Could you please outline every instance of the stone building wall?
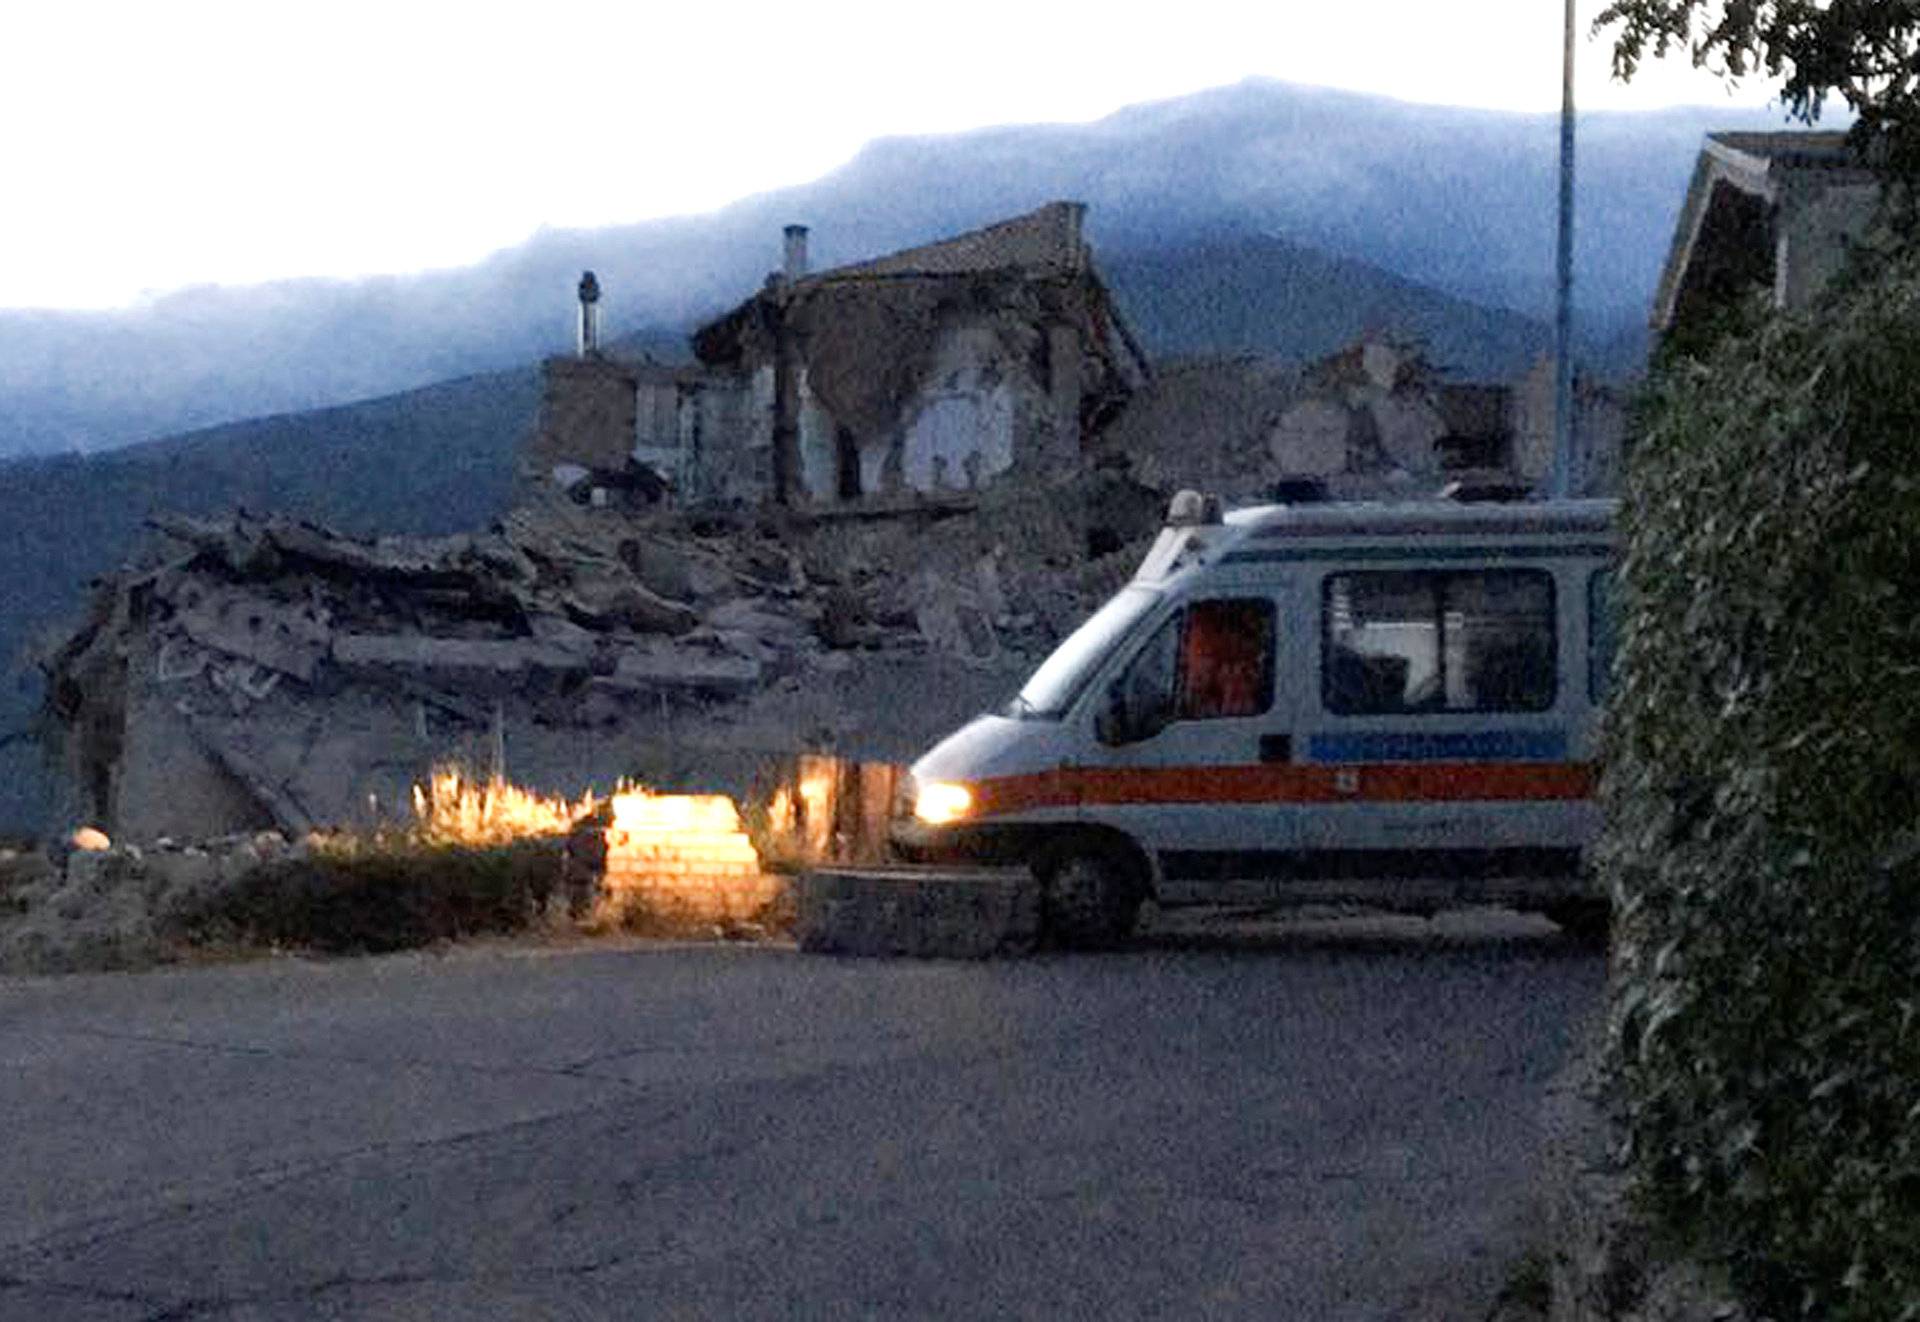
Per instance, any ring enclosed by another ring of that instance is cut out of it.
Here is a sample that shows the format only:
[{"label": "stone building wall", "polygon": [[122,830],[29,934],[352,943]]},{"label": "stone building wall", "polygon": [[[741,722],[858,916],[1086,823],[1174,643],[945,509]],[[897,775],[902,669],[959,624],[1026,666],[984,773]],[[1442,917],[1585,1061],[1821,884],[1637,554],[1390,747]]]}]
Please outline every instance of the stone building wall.
[{"label": "stone building wall", "polygon": [[974,489],[1013,466],[1016,447],[1016,396],[1025,404],[1041,391],[1024,364],[1014,362],[991,323],[977,320],[945,327],[914,400],[908,406],[901,439],[900,480],[906,488],[924,493]]},{"label": "stone building wall", "polygon": [[571,464],[602,471],[620,471],[634,453],[638,431],[639,409],[638,383],[633,366],[608,357],[550,357],[543,366],[543,394],[539,426],[524,454],[521,477],[544,481],[556,465]]},{"label": "stone building wall", "polygon": [[[1621,480],[1628,415],[1622,398],[1613,389],[1576,378],[1572,471],[1568,491],[1573,496],[1618,495]],[[1531,485],[1544,489],[1552,476],[1555,424],[1555,368],[1552,358],[1540,357],[1514,390],[1512,407],[1513,461],[1518,474]]]},{"label": "stone building wall", "polygon": [[1845,265],[1851,245],[1866,233],[1879,201],[1879,187],[1871,182],[1829,186],[1802,186],[1787,189],[1776,219],[1775,306],[1794,310],[1806,307]]},{"label": "stone building wall", "polygon": [[[944,318],[918,380],[889,429],[857,434],[836,417],[817,391],[803,351],[793,374],[798,464],[796,498],[813,505],[908,491],[930,494],[977,489],[1022,459],[1040,465],[1073,462],[1079,457],[1082,353],[1078,332],[1069,326],[1035,327],[1003,313]],[[768,361],[737,370],[645,367],[628,370],[634,396],[631,454],[666,476],[683,498],[759,501],[770,496],[775,418],[775,370]],[[600,459],[592,463],[575,452],[541,452],[543,459],[601,468],[612,455],[622,416],[607,400],[618,373],[576,369],[568,359],[551,363],[543,437],[580,425]]]},{"label": "stone building wall", "polygon": [[640,367],[636,372],[635,428],[631,441],[631,456],[666,478],[679,498],[686,500],[738,500],[753,504],[765,498],[770,470],[771,372],[762,379],[684,368]]}]

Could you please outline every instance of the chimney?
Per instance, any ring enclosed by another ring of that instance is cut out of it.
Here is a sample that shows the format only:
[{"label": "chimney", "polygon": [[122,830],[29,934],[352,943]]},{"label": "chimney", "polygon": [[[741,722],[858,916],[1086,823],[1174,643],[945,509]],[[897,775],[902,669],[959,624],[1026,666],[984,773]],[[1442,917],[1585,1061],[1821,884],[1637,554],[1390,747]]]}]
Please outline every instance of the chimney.
[{"label": "chimney", "polygon": [[800,280],[808,274],[808,227],[797,224],[790,224],[784,227],[784,255],[783,278],[790,283]]},{"label": "chimney", "polygon": [[1060,202],[1062,227],[1061,237],[1063,250],[1066,255],[1069,269],[1076,272],[1085,270],[1087,266],[1086,253],[1083,235],[1083,227],[1087,203],[1075,201]]},{"label": "chimney", "polygon": [[598,352],[598,314],[597,305],[600,295],[600,290],[594,271],[588,270],[583,272],[577,290],[579,302],[578,347],[578,356],[584,358]]}]

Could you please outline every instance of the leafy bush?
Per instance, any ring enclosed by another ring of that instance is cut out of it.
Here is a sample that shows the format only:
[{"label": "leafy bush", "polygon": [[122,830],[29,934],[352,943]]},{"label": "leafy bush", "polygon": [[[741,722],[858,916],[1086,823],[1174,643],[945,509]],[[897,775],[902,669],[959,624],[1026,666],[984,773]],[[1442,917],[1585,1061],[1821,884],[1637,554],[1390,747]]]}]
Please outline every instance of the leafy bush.
[{"label": "leafy bush", "polygon": [[1685,1243],[1723,1258],[1746,1301],[1773,1317],[1920,1318],[1920,764],[1920,264],[1905,263],[1853,284],[1811,314],[1777,318],[1720,340],[1700,358],[1671,355],[1651,382],[1627,489],[1620,656],[1608,721],[1601,866],[1615,894],[1616,936],[1612,1039],[1633,1158],[1650,1207]]},{"label": "leafy bush", "polygon": [[534,837],[487,845],[469,845],[430,839],[421,834],[396,832],[367,837],[333,836],[316,838],[305,855],[267,862],[200,911],[183,917],[182,924],[197,940],[311,948],[335,953],[392,951],[480,934],[513,931],[526,926],[561,879],[563,839]]}]

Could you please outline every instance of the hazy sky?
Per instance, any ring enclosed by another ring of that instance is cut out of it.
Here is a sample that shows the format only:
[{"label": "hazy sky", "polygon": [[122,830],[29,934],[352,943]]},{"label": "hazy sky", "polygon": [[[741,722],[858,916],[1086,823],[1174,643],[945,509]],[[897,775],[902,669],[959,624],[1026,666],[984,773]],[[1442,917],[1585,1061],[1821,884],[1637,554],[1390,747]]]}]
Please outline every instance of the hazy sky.
[{"label": "hazy sky", "polygon": [[[949,6],[858,0],[467,3],[148,0],[15,3],[0,26],[0,306],[109,306],[185,284],[401,271],[469,263],[544,226],[590,226],[713,209],[740,196],[818,177],[877,136],[950,132],[999,123],[1093,120],[1121,107],[1261,75],[1429,102],[1544,111],[1559,106],[1561,5],[1554,0],[1157,0],[1152,4],[1071,0],[970,0]],[[1583,34],[1603,0],[1581,0],[1580,103],[1593,109],[1765,101],[1769,89],[1754,83],[1733,94],[1677,57],[1624,87],[1609,81],[1607,45]]]}]

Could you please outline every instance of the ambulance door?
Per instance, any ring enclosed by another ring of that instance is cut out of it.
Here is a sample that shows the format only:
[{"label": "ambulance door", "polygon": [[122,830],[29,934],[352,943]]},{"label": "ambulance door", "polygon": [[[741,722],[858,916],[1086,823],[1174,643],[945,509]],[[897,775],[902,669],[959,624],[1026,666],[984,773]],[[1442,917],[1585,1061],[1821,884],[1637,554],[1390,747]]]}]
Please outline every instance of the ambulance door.
[{"label": "ambulance door", "polygon": [[1087,734],[1088,763],[1077,771],[1083,818],[1121,830],[1158,856],[1163,879],[1175,881],[1251,876],[1296,845],[1297,816],[1285,807],[1292,749],[1293,702],[1283,587],[1241,588],[1225,587],[1185,599],[1095,693]]}]

